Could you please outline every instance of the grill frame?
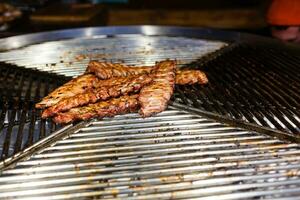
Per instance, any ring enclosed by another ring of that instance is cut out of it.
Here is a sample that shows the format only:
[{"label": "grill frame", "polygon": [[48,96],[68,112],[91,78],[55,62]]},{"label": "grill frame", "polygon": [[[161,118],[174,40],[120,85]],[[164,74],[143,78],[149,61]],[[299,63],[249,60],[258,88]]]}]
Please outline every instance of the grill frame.
[{"label": "grill frame", "polygon": [[212,40],[218,40],[230,43],[238,43],[242,42],[253,43],[261,44],[263,46],[268,45],[286,48],[288,51],[299,53],[300,51],[299,46],[296,44],[286,42],[282,42],[275,39],[257,35],[245,33],[236,32],[232,31],[225,31],[216,29],[202,28],[181,27],[171,26],[159,26],[146,25],[142,26],[119,26],[101,27],[79,28],[45,32],[15,36],[0,39],[0,52],[28,46],[29,45],[40,43],[48,41],[55,41],[64,39],[81,38],[90,37],[102,35],[112,36],[119,35],[119,36],[126,35],[130,35],[139,34],[147,36],[179,36],[197,38]]}]

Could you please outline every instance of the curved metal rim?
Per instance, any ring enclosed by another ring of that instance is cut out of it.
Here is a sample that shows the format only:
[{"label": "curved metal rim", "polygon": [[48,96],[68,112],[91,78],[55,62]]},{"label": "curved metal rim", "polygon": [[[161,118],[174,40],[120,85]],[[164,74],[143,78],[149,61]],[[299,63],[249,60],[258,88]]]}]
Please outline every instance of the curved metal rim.
[{"label": "curved metal rim", "polygon": [[251,34],[219,30],[215,29],[201,28],[184,27],[168,26],[155,26],[145,25],[143,26],[121,26],[99,27],[78,28],[74,29],[69,29],[37,33],[16,36],[0,39],[0,50],[4,51],[18,48],[33,44],[39,43],[47,41],[52,41],[64,39],[68,39],[80,37],[90,37],[100,35],[106,35],[129,34],[141,34],[151,36],[157,35],[176,36],[180,36],[200,38],[233,42],[245,41],[247,38],[247,41],[271,41],[272,43],[276,43],[276,40],[264,37]]}]

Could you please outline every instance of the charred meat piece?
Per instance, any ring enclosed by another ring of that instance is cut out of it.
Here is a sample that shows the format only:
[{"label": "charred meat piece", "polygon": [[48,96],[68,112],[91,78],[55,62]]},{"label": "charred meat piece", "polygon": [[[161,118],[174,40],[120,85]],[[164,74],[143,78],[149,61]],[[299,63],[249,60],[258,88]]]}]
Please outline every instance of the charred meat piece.
[{"label": "charred meat piece", "polygon": [[[88,66],[86,71],[89,73],[93,73],[98,77],[101,79],[108,79],[114,77],[125,77],[134,74],[141,74],[150,73],[153,71],[154,67],[139,67],[127,66],[123,64],[119,64],[107,63],[103,62],[91,61]],[[182,85],[189,84],[205,84],[209,81],[208,80],[206,76],[205,73],[199,70],[182,70],[178,69],[176,73],[176,84]]]},{"label": "charred meat piece", "polygon": [[101,79],[108,79],[114,77],[123,77],[131,75],[135,75],[147,73],[150,73],[152,69],[151,67],[140,67],[128,66],[121,64],[116,63],[116,64],[104,62],[91,61],[88,65],[86,72],[89,73],[94,73],[95,75]]},{"label": "charred meat piece", "polygon": [[102,87],[111,87],[117,85],[126,84],[131,81],[132,81],[133,78],[137,78],[139,76],[137,75],[138,76],[134,76],[118,77],[114,77],[109,79],[103,80],[99,80],[99,81],[95,87],[95,88]]},{"label": "charred meat piece", "polygon": [[176,74],[176,84],[180,85],[184,85],[199,84],[204,84],[208,83],[208,81],[207,77],[205,73],[199,70],[178,70]]},{"label": "charred meat piece", "polygon": [[79,76],[77,78],[73,79],[62,86],[56,89],[47,96],[46,97],[42,99],[42,101],[36,104],[36,108],[38,108],[42,109],[53,105],[57,103],[62,99],[74,96],[74,95],[82,93],[88,89],[93,87],[97,85],[99,79],[95,76],[91,74],[87,74]]},{"label": "charred meat piece", "polygon": [[123,114],[137,111],[137,110],[139,106],[137,98],[138,98],[138,95],[133,95],[129,96],[122,96],[118,98],[114,98],[107,101],[102,101],[94,104],[90,104],[86,106],[77,108],[74,108],[68,111],[63,113],[59,113],[53,118],[54,122],[62,124],[63,123],[67,123],[80,120],[86,120],[95,117],[101,118],[106,117],[110,117],[114,116],[118,114]]},{"label": "charred meat piece", "polygon": [[168,103],[173,93],[175,81],[175,73],[176,65],[175,61],[163,61],[156,64],[154,71],[152,83],[147,86],[143,87],[141,91],[138,99],[141,106],[140,113],[143,117],[147,117],[157,113],[161,112],[166,109]]},{"label": "charred meat piece", "polygon": [[101,87],[94,89],[92,89],[84,93],[76,95],[72,97],[64,99],[59,102],[55,105],[43,111],[42,118],[45,118],[53,116],[57,113],[60,112],[64,111],[80,106],[85,105],[89,103],[94,103],[100,100],[105,100],[123,95],[129,94],[130,93],[137,92],[144,86],[152,81],[152,78],[148,75],[139,75],[135,76],[131,76],[127,77],[128,81],[126,83],[117,85],[110,87]]},{"label": "charred meat piece", "polygon": [[82,75],[74,79],[73,79],[62,86],[58,88],[52,92],[40,102],[36,104],[36,108],[43,109],[52,106],[56,104],[60,101],[64,99],[70,98],[75,96],[75,95],[84,93],[89,90],[101,87],[111,87],[116,85],[125,84],[132,80],[132,77],[115,77],[110,79],[104,80],[102,80],[98,79],[95,75],[89,74],[85,74],[87,75]]}]

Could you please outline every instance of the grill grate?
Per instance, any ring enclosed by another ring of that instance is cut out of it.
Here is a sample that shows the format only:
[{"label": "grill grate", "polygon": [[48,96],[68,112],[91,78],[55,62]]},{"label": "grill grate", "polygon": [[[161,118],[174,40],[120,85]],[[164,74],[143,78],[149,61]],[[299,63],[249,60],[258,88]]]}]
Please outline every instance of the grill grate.
[{"label": "grill grate", "polygon": [[[177,87],[176,100],[208,111],[267,127],[295,134],[299,133],[300,121],[300,97],[298,93],[299,83],[299,58],[274,47],[265,48],[254,44],[239,43],[228,46],[222,42],[180,37],[129,35],[121,35],[110,36],[104,35],[91,38],[81,38],[41,43],[18,49],[0,53],[0,60],[10,64],[2,64],[1,71],[1,102],[0,124],[2,128],[0,137],[0,152],[2,159],[15,153],[55,130],[56,126],[49,121],[39,120],[39,111],[34,110],[32,105],[51,90],[69,79],[68,77],[75,76],[83,72],[89,59],[93,59],[139,65],[153,65],[155,61],[169,58],[178,60],[180,66],[199,67],[207,72],[210,81],[208,86]],[[52,75],[44,72],[50,72],[57,75]],[[14,67],[11,64],[24,67]],[[219,49],[218,53],[211,53]]]},{"label": "grill grate", "polygon": [[297,144],[284,142],[258,133],[224,125],[220,123],[180,109],[174,107],[154,117],[143,119],[136,114],[130,114],[100,121],[92,121],[74,132],[65,132],[55,141],[47,147],[42,144],[43,148],[27,158],[17,162],[15,166],[4,169],[0,178],[0,198],[49,199],[99,198],[104,199],[186,199],[246,199],[297,199],[300,194],[300,181],[299,177],[300,157],[300,148]]},{"label": "grill grate", "polygon": [[40,98],[44,96],[51,90],[66,81],[66,78],[57,76],[50,75],[45,73],[32,70],[27,70],[14,66],[2,63],[0,65],[0,105],[1,103],[0,112],[0,159],[3,159],[14,154],[49,134],[58,128],[56,125],[49,121],[43,120],[39,120],[40,116],[40,111],[34,109],[34,102],[37,102]]},{"label": "grill grate", "polygon": [[71,77],[80,75],[84,72],[89,60],[95,60],[115,62],[124,62],[130,65],[145,65],[147,66],[154,65],[156,61],[168,59],[176,59],[182,64],[186,64],[196,60],[225,46],[227,43],[216,41],[210,41],[199,39],[180,37],[153,36],[133,35],[118,35],[110,36],[105,35],[89,38],[80,38],[48,42],[28,46],[23,48],[0,53],[0,60],[12,64],[32,69],[32,68],[44,71]]},{"label": "grill grate", "polygon": [[[210,84],[206,87],[195,86],[191,87],[176,87],[182,102],[212,112],[267,127],[295,134],[299,133],[300,121],[300,97],[298,93],[300,76],[299,57],[272,46],[265,47],[261,45],[242,43],[235,43],[229,46],[225,42],[211,41],[191,38],[179,37],[128,35],[117,35],[111,36],[104,35],[91,38],[81,38],[49,42],[29,46],[24,48],[1,53],[0,60],[16,65],[67,76],[76,76],[83,72],[89,60],[93,59],[137,65],[153,65],[155,61],[167,59],[177,59],[181,66],[199,67],[208,73]],[[213,54],[208,58],[202,57],[211,53]],[[223,49],[217,53],[212,53],[219,49]]]},{"label": "grill grate", "polygon": [[162,36],[150,37],[139,35],[124,35],[108,36],[104,35],[90,38],[80,38],[65,40],[46,42],[0,53],[0,61],[5,62],[0,69],[0,89],[2,100],[0,99],[1,106],[0,131],[0,160],[10,156],[30,145],[54,131],[58,128],[49,120],[39,120],[40,115],[40,111],[33,108],[33,104],[46,95],[57,86],[61,85],[72,77],[83,73],[90,59],[107,60],[113,62],[125,62],[128,64],[153,65],[155,61],[167,59],[167,58],[178,59],[183,64],[193,61],[207,54],[215,51],[225,46],[225,42],[210,41],[180,37],[168,37]]},{"label": "grill grate", "polygon": [[[224,199],[300,199],[300,181],[299,177],[300,157],[299,145],[291,141],[299,141],[299,98],[299,57],[262,40],[260,47],[252,37],[246,37],[247,42],[243,42],[243,35],[220,33],[187,29],[144,27],[140,29],[120,28],[96,28],[48,33],[10,38],[0,42],[0,49],[22,47],[0,53],[0,61],[7,63],[0,66],[1,100],[0,121],[2,125],[0,136],[0,152],[5,161],[0,163],[0,199],[87,199]],[[153,65],[155,61],[166,59],[177,59],[181,67],[199,67],[208,73],[210,83],[206,86],[177,87],[174,101],[185,104],[175,104],[166,111],[154,117],[143,119],[136,114],[129,114],[99,121],[95,120],[59,128],[49,121],[39,119],[39,112],[33,109],[33,104],[51,90],[71,78],[83,72],[88,61],[92,59],[138,65]],[[225,42],[197,39],[197,37],[210,38],[226,38],[226,35],[240,42],[231,44]],[[227,117],[242,120],[286,132],[279,132],[234,120],[229,121]],[[288,142],[271,137],[271,135],[292,140]],[[45,42],[46,37],[57,41]],[[212,113],[223,114],[223,118]],[[62,39],[74,37],[77,39]],[[139,34],[126,34],[135,32]],[[18,152],[28,146],[25,150]]]},{"label": "grill grate", "polygon": [[231,118],[238,119],[279,130],[296,134],[300,133],[300,97],[299,93],[300,83],[300,61],[299,57],[285,53],[282,49],[270,48],[244,44],[238,44],[231,47],[210,59],[203,62],[201,59],[197,62],[191,64],[191,66],[199,66],[208,73],[208,77],[210,81],[209,85],[200,89],[199,86],[184,87],[180,86],[177,87],[178,95],[185,104],[192,105],[205,110],[227,116]]}]

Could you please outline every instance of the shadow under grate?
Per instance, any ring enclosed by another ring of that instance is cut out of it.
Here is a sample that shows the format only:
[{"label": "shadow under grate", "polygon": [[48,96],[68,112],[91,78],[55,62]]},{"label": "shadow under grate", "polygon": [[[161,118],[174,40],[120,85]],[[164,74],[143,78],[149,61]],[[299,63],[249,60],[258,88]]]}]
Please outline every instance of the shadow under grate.
[{"label": "shadow under grate", "polygon": [[176,86],[178,99],[188,105],[192,105],[198,108],[237,119],[287,132],[297,134],[300,130],[300,96],[299,92],[300,84],[300,58],[295,55],[285,52],[281,49],[259,46],[251,44],[235,44],[218,52],[213,58],[206,59],[205,61],[201,60],[191,64],[191,66],[200,66],[207,73],[210,83],[206,86]]}]

